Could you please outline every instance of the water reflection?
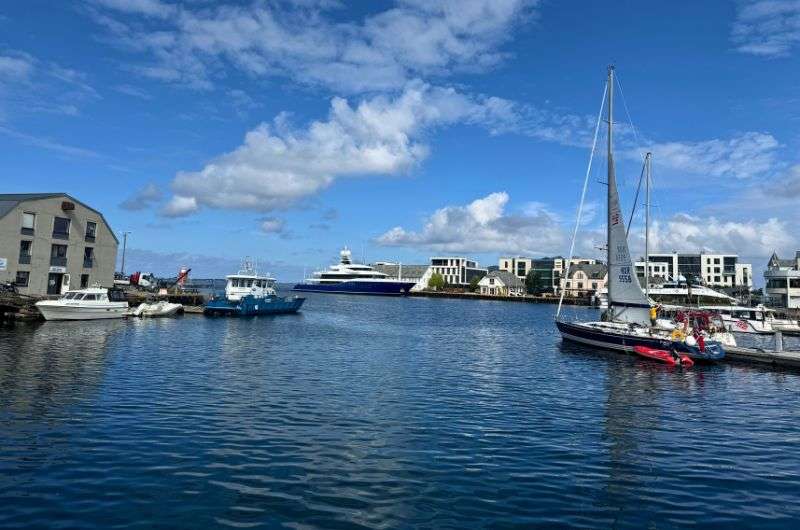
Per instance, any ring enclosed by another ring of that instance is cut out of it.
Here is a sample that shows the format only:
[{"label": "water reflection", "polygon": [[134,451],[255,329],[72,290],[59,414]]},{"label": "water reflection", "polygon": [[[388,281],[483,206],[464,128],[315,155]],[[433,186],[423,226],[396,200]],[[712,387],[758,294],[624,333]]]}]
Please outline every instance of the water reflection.
[{"label": "water reflection", "polygon": [[106,320],[89,322],[48,322],[41,324],[11,327],[0,330],[0,404],[6,412],[41,414],[54,407],[63,407],[94,392],[101,383],[104,375],[107,346],[112,337],[128,324],[122,320]]}]

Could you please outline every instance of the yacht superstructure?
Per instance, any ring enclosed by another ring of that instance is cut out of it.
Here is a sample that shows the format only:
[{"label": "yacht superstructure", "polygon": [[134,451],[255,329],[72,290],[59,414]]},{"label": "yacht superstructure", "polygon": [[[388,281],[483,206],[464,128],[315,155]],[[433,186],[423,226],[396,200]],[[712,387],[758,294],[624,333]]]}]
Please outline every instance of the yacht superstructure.
[{"label": "yacht superstructure", "polygon": [[[292,288],[296,291],[356,294],[405,296],[417,282],[400,278],[393,278],[367,265],[352,262],[352,252],[346,246],[340,253],[340,263],[330,266],[327,270],[315,272],[311,278],[307,278]],[[402,267],[400,267],[399,277],[402,273]]]}]

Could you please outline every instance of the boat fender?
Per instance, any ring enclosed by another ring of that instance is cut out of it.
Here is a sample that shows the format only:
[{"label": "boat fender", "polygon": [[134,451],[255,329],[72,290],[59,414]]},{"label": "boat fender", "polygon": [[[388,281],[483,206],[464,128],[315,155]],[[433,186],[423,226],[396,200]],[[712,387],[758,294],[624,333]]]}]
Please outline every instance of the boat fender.
[{"label": "boat fender", "polygon": [[685,338],[685,344],[691,347],[693,347],[697,345],[697,340],[692,336],[690,335]]}]

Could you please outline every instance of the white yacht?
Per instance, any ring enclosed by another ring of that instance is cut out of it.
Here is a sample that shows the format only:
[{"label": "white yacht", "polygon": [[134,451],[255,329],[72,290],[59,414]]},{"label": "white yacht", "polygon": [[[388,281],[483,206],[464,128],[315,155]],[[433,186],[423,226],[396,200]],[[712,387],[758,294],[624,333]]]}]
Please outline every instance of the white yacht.
[{"label": "white yacht", "polygon": [[778,318],[774,310],[761,305],[753,307],[741,306],[702,306],[698,309],[713,311],[720,314],[726,329],[731,332],[763,334],[773,333],[779,331],[789,334],[800,334],[800,326],[796,320]]},{"label": "white yacht", "polygon": [[[340,264],[330,266],[327,270],[315,272],[312,278],[308,278],[292,288],[296,291],[380,295],[391,295],[398,296],[407,295],[416,282],[400,278],[390,277],[368,265],[353,263],[351,252],[346,246],[340,253]],[[402,275],[402,265],[398,274],[398,276]]]},{"label": "white yacht", "polygon": [[122,318],[128,314],[129,306],[124,294],[120,291],[97,287],[92,287],[87,289],[68,291],[56,300],[46,300],[37,302],[36,307],[46,320],[84,320]]},{"label": "white yacht", "polygon": [[[676,280],[670,280],[662,284],[651,283],[648,290],[649,298],[658,304],[669,305],[696,306],[730,306],[738,303],[735,298],[702,285],[689,285],[682,275]],[[596,298],[598,304],[601,309],[608,309],[608,291],[606,287],[597,291]]]}]

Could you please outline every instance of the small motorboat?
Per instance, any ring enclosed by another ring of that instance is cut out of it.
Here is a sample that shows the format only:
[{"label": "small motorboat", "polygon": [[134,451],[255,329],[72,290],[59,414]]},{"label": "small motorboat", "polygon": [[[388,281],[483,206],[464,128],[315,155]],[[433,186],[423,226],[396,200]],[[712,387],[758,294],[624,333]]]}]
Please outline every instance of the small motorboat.
[{"label": "small motorboat", "polygon": [[684,354],[673,353],[667,350],[652,348],[644,346],[634,346],[634,352],[641,356],[671,365],[679,365],[685,367],[690,367],[694,365],[694,361],[688,355]]},{"label": "small motorboat", "polygon": [[160,301],[152,303],[142,303],[130,312],[132,316],[143,317],[168,317],[176,314],[183,309],[182,304],[175,303],[171,303],[167,301]]},{"label": "small motorboat", "polygon": [[67,291],[58,300],[48,300],[40,301],[35,304],[38,310],[46,320],[85,320],[119,318],[127,317],[129,306],[125,295],[121,290],[92,287],[87,289]]}]

